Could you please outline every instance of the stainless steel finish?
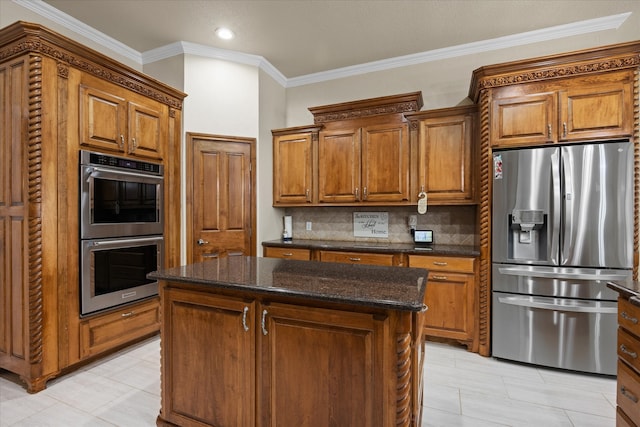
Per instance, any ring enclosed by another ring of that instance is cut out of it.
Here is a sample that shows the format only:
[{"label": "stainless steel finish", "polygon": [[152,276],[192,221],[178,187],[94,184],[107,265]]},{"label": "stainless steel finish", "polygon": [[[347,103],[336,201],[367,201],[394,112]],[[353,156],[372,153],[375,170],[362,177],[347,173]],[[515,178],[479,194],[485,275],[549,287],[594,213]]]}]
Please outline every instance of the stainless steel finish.
[{"label": "stainless steel finish", "polygon": [[91,252],[121,248],[127,248],[153,245],[157,245],[157,269],[161,269],[163,265],[164,255],[164,245],[162,236],[145,236],[137,239],[129,238],[125,239],[93,240],[81,240],[81,255],[80,259],[81,269],[81,311],[82,315],[87,314],[127,302],[137,300],[158,294],[158,286],[157,282],[145,285],[125,289],[121,291],[102,295],[94,295],[91,284],[93,271],[92,262],[93,257]]},{"label": "stainless steel finish", "polygon": [[[164,191],[163,166],[159,165],[159,174],[139,172],[93,164],[90,161],[91,152],[81,150],[80,155],[81,164],[80,169],[80,235],[81,239],[111,238],[116,237],[148,235],[158,235],[164,233],[164,218],[163,199]],[[94,193],[95,179],[100,179],[156,185],[156,201],[155,208],[158,214],[158,222],[134,222],[113,224],[109,223],[93,223]]]},{"label": "stainless steel finish", "polygon": [[500,299],[519,298],[534,298],[521,295],[493,293],[492,354],[495,357],[552,367],[610,375],[616,375],[616,335],[617,321],[615,301],[595,301],[577,300],[585,304],[591,304],[589,313],[577,311],[567,302],[572,300],[561,298],[536,297],[534,302],[544,301],[545,307],[504,304]]},{"label": "stainless steel finish", "polygon": [[494,151],[494,172],[492,208],[492,294],[492,354],[496,357],[566,369],[612,375],[616,375],[617,294],[606,286],[606,281],[632,282],[633,194],[633,145],[629,142],[610,141],[585,144]]},{"label": "stainless steel finish", "polygon": [[607,268],[633,268],[632,250],[633,220],[633,160],[632,143],[618,143],[592,144],[562,147],[562,165],[564,181],[562,238],[561,265],[598,267]]}]

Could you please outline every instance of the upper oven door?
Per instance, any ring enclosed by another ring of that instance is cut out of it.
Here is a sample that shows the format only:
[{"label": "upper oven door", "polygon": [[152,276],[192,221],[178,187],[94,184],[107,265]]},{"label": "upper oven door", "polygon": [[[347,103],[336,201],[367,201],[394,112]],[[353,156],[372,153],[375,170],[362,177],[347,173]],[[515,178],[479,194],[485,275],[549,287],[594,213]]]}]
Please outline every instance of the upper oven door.
[{"label": "upper oven door", "polygon": [[127,171],[92,165],[81,165],[80,172],[80,199],[81,239],[150,235],[161,235],[163,231],[163,176],[150,175],[143,172]]}]

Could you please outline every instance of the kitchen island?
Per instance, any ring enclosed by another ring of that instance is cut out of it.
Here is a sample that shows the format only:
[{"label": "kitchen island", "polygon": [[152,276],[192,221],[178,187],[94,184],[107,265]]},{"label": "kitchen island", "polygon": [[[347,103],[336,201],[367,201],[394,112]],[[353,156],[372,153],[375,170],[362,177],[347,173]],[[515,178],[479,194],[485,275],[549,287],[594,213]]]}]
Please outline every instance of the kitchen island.
[{"label": "kitchen island", "polygon": [[344,264],[248,257],[228,257],[151,273],[149,277],[159,279],[162,308],[161,355],[162,407],[156,423],[160,426],[309,426],[419,426],[421,422],[422,379],[424,342],[421,331],[426,308],[423,304],[428,273],[426,269]]}]

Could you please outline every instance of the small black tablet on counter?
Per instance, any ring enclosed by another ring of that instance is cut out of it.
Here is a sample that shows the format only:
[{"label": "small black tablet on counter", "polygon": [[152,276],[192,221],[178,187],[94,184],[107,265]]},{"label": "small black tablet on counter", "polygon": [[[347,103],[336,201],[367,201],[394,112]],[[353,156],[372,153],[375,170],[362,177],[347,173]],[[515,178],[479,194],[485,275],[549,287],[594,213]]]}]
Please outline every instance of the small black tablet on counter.
[{"label": "small black tablet on counter", "polygon": [[417,245],[429,245],[433,244],[434,241],[433,236],[433,231],[431,230],[422,230],[416,229],[414,232],[414,243]]}]

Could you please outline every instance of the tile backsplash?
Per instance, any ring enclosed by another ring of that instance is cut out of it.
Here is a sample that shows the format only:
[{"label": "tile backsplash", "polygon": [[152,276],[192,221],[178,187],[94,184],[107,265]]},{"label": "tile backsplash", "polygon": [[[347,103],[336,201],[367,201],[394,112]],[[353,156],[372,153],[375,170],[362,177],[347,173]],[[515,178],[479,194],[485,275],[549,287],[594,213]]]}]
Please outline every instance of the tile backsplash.
[{"label": "tile backsplash", "polygon": [[[434,231],[434,240],[436,244],[469,245],[477,245],[478,234],[476,228],[476,206],[431,206],[424,215],[417,214],[417,208],[413,206],[401,207],[318,207],[286,208],[284,214],[293,216],[293,239],[332,240],[368,242],[408,243],[412,242],[412,237],[409,231],[408,220],[409,215],[417,215],[417,228],[430,229]],[[388,238],[370,238],[354,237],[353,228],[353,212],[377,212],[389,212]],[[306,230],[306,222],[311,222],[311,231]]]}]

